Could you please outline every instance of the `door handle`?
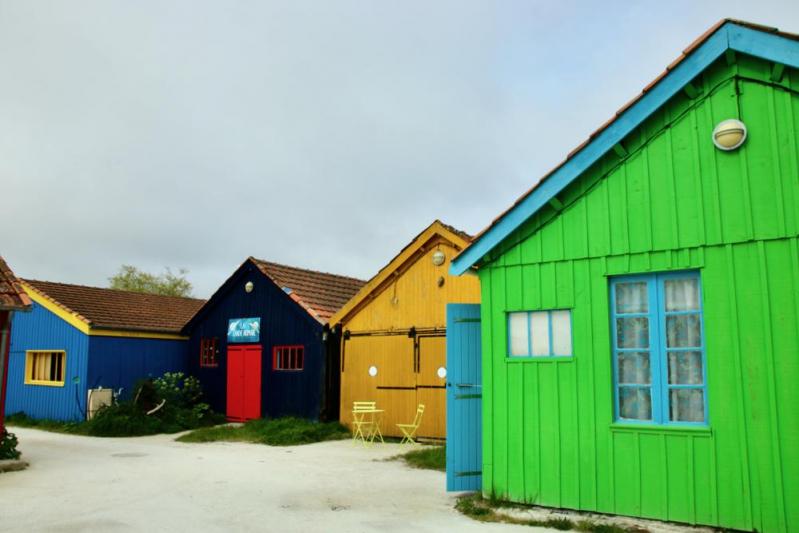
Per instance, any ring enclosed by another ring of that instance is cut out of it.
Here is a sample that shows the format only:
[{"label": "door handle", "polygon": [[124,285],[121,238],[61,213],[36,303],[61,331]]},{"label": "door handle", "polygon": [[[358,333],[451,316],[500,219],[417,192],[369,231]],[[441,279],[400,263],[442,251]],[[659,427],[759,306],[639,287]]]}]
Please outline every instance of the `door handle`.
[{"label": "door handle", "polygon": [[460,383],[455,384],[459,387],[464,388],[481,388],[481,384],[461,383]]}]

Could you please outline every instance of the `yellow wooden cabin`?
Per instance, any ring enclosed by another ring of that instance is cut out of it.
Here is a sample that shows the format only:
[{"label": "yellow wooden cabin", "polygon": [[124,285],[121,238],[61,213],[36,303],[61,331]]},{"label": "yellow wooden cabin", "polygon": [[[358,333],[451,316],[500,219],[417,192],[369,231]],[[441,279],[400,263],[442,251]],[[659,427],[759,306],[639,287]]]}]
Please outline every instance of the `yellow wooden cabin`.
[{"label": "yellow wooden cabin", "polygon": [[450,260],[470,243],[470,236],[436,220],[410,243],[375,276],[341,309],[329,319],[331,327],[341,327],[341,376],[340,417],[342,423],[351,427],[352,407],[354,401],[376,401],[378,408],[384,410],[380,426],[385,435],[400,436],[396,423],[408,423],[413,420],[418,404],[425,404],[426,410],[417,434],[422,437],[446,438],[446,303],[480,303],[480,289],[478,276],[449,276]]}]

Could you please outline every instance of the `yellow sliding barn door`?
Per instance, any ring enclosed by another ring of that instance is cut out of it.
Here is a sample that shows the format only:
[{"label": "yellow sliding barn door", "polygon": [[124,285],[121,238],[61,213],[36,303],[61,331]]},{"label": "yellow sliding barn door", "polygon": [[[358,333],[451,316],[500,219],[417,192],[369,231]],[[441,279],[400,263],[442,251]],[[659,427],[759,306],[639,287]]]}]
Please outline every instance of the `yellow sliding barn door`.
[{"label": "yellow sliding barn door", "polygon": [[418,339],[416,385],[416,392],[417,404],[421,403],[425,405],[425,411],[418,432],[419,436],[435,438],[446,438],[446,379],[438,374],[445,375],[446,363],[446,338],[442,336],[429,337],[419,336]]},{"label": "yellow sliding barn door", "polygon": [[406,334],[390,335],[382,332],[371,335],[355,335],[344,341],[341,406],[341,422],[351,427],[352,407],[354,401],[376,401],[378,408],[383,410],[381,428],[385,436],[402,436],[395,424],[412,422],[419,402],[425,404],[426,408],[422,423],[417,434],[422,437],[445,438],[446,430],[445,379],[438,376],[439,370],[445,368],[445,338],[419,336],[416,340]]}]

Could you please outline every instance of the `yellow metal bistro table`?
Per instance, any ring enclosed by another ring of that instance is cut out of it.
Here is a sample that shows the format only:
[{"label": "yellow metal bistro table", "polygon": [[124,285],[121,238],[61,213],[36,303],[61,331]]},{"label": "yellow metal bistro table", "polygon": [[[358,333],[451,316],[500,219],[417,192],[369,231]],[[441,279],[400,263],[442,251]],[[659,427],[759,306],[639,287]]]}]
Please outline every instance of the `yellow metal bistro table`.
[{"label": "yellow metal bistro table", "polygon": [[375,438],[379,438],[380,442],[384,443],[382,433],[380,428],[380,424],[384,410],[380,409],[359,409],[353,411],[353,419],[354,425],[357,429],[354,436],[354,440],[360,438],[364,444],[374,442]]}]

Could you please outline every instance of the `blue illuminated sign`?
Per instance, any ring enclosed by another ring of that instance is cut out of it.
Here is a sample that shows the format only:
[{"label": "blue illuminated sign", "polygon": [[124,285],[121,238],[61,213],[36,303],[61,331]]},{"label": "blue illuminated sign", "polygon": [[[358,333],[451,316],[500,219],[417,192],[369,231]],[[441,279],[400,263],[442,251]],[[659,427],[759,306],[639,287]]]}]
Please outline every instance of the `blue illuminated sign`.
[{"label": "blue illuminated sign", "polygon": [[252,343],[259,342],[260,338],[260,318],[238,318],[229,320],[227,339],[229,343]]}]

